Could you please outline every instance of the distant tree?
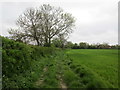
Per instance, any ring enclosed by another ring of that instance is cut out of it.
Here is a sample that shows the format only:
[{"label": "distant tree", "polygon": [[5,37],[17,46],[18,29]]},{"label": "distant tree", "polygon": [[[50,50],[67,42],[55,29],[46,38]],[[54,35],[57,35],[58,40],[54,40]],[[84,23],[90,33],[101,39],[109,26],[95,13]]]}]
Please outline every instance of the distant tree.
[{"label": "distant tree", "polygon": [[115,47],[116,49],[120,49],[120,45],[118,44],[116,44]]},{"label": "distant tree", "polygon": [[104,42],[102,45],[103,45],[105,49],[108,49],[109,48],[109,44]]},{"label": "distant tree", "polygon": [[27,39],[31,41],[36,41],[37,43],[37,45],[42,45],[44,44],[46,46],[50,46],[51,44],[51,40],[55,37],[61,35],[68,35],[72,32],[72,28],[74,25],[75,20],[73,16],[72,18],[72,15],[68,13],[63,12],[63,10],[59,7],[60,8],[55,8],[55,7],[48,5],[44,4],[39,7],[41,8],[32,8],[28,9],[19,17],[17,21],[17,26],[18,24],[19,28],[18,30],[13,30],[9,31],[12,36],[14,39],[19,38],[19,39],[23,38]]},{"label": "distant tree", "polygon": [[120,49],[120,45],[118,44],[114,45],[109,46],[112,48],[110,49]]},{"label": "distant tree", "polygon": [[85,42],[81,42],[80,44],[79,42],[79,48],[83,49],[87,49],[89,46],[89,44]]},{"label": "distant tree", "polygon": [[97,49],[99,47],[95,44],[92,44],[87,47],[90,49]]},{"label": "distant tree", "polygon": [[59,34],[58,37],[60,41],[61,48],[64,48],[67,41],[66,39],[67,39],[66,35],[62,34]]},{"label": "distant tree", "polygon": [[70,41],[67,41],[65,47],[68,48],[73,48],[74,44]]},{"label": "distant tree", "polygon": [[73,49],[79,49],[79,46],[76,42],[73,46]]},{"label": "distant tree", "polygon": [[58,37],[57,37],[52,40],[52,44],[57,47],[64,48],[67,41],[65,35],[61,34],[59,34]]},{"label": "distant tree", "polygon": [[103,44],[99,44],[98,47],[100,49],[108,49],[110,46],[109,47],[108,43],[101,43]]}]

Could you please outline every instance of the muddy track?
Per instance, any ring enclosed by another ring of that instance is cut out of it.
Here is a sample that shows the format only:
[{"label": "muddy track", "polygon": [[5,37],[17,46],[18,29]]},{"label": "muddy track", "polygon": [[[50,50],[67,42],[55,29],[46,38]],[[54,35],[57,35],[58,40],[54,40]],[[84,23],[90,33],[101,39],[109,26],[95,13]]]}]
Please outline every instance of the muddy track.
[{"label": "muddy track", "polygon": [[[59,88],[61,88],[63,90],[67,90],[68,87],[67,86],[63,79],[62,74],[62,72],[63,68],[61,67],[63,63],[62,63],[59,61],[57,61],[57,65],[56,65],[59,70],[59,71],[56,76],[57,76],[57,78],[59,81]],[[59,63],[59,64],[58,65],[58,63]]]},{"label": "muddy track", "polygon": [[[67,90],[68,87],[67,86],[63,79],[63,75],[62,77],[63,73],[62,73],[64,70],[65,69],[61,66],[66,62],[61,62],[61,57],[53,57],[55,58],[54,61],[55,68],[57,69],[56,76],[55,74],[57,81],[58,79],[58,88],[61,88],[63,90]],[[50,71],[47,69],[50,67],[44,67],[43,69],[43,73],[40,77],[39,79],[35,84],[35,86],[39,87],[42,86],[42,85],[44,82],[45,73]],[[51,63],[51,62],[50,61],[50,63]]]},{"label": "muddy track", "polygon": [[59,80],[59,84],[61,89],[67,90],[67,87],[65,83],[64,84],[64,80],[63,80],[61,75],[59,75],[57,76]]},{"label": "muddy track", "polygon": [[39,86],[43,83],[44,79],[44,73],[47,72],[48,68],[49,67],[44,67],[43,69],[43,73],[40,77],[40,79],[36,82],[35,83],[36,86]]}]

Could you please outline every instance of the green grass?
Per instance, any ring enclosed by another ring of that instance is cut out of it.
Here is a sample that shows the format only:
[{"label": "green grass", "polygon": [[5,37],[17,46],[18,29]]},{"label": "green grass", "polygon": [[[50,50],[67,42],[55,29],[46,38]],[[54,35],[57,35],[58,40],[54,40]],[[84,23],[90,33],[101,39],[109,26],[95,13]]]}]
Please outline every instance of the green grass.
[{"label": "green grass", "polygon": [[70,59],[71,58],[73,61],[73,65],[80,65],[93,74],[95,74],[93,75],[100,79],[104,82],[107,84],[105,85],[110,85],[111,87],[118,88],[118,50],[114,50],[100,49],[79,49],[75,50],[76,49],[72,50],[67,50],[67,53]]},{"label": "green grass", "polygon": [[16,42],[12,40],[2,37],[2,67],[3,65],[2,72],[2,78],[3,88],[59,88],[64,87],[62,86],[73,89],[71,88],[116,88],[118,87],[117,82],[118,84],[118,51],[116,50],[93,49],[85,49],[73,50],[75,49],[64,50],[52,47],[40,47],[31,45],[27,45],[23,43]]}]

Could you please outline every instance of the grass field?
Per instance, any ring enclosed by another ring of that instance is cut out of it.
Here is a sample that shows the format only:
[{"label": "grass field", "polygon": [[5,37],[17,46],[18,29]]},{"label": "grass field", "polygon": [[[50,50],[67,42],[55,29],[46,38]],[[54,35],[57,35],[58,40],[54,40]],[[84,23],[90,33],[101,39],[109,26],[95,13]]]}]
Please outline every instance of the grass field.
[{"label": "grass field", "polygon": [[99,78],[98,80],[100,79],[108,85],[110,85],[110,87],[112,87],[117,88],[118,86],[118,50],[97,49],[75,49],[77,50],[73,49],[75,50],[71,49],[73,50],[68,50],[67,52],[68,56],[72,59],[74,65],[77,66],[77,65],[79,66],[80,65],[93,74],[98,78]]}]

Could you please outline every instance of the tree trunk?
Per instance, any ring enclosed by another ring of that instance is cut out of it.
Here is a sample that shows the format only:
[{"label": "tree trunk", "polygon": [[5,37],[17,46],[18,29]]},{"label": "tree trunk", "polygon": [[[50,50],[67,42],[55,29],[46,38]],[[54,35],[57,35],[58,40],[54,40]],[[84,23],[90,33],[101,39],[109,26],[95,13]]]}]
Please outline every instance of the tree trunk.
[{"label": "tree trunk", "polygon": [[51,38],[49,38],[49,45],[48,45],[50,48],[51,44]]},{"label": "tree trunk", "polygon": [[45,38],[45,45],[44,46],[48,47],[48,40],[49,39]]},{"label": "tree trunk", "polygon": [[38,47],[40,45],[39,41],[40,40],[36,39]]},{"label": "tree trunk", "polygon": [[45,41],[45,45],[46,47],[50,47],[51,45],[51,39],[50,38],[46,38]]}]

